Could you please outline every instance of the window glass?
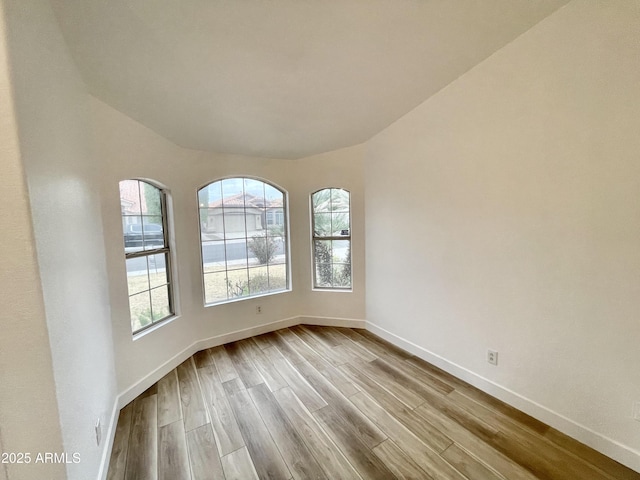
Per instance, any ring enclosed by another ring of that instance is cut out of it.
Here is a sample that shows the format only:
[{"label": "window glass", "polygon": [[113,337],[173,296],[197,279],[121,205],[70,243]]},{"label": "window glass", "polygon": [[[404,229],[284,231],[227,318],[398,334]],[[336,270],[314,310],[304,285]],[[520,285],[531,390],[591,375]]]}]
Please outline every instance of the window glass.
[{"label": "window glass", "polygon": [[168,224],[166,209],[166,193],[160,188],[142,180],[124,180],[119,183],[124,245],[132,332],[136,333],[173,315],[172,289],[170,265],[170,255],[166,229]]},{"label": "window glass", "polygon": [[229,178],[213,182],[201,188],[198,192],[204,295],[206,305],[222,303],[243,298],[289,290],[288,243],[286,223],[287,211],[285,192],[270,184],[254,178]]},{"label": "window glass", "polygon": [[321,289],[347,290],[352,288],[350,204],[350,194],[347,190],[336,188],[327,188],[316,192],[311,197],[312,235],[313,263],[313,282],[314,288]]}]

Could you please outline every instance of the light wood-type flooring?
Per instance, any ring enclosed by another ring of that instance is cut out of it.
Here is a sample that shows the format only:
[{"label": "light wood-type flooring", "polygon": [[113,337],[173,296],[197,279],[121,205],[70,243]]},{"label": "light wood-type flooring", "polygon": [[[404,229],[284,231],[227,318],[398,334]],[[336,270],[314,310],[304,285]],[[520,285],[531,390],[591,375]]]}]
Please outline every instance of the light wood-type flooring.
[{"label": "light wood-type flooring", "polygon": [[640,475],[529,416],[497,400],[420,359],[388,343],[365,330],[304,325],[285,329],[198,352],[120,411],[110,463],[108,480],[255,479],[445,479],[514,480],[557,479],[561,480],[640,479]]}]

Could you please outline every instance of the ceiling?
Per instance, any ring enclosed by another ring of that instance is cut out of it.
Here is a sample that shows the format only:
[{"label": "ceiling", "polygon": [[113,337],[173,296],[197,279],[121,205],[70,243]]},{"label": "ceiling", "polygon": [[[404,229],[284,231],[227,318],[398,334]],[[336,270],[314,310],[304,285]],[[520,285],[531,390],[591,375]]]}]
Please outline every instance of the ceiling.
[{"label": "ceiling", "polygon": [[360,143],[365,141],[563,5],[569,0],[149,0],[50,0],[76,64],[93,95],[179,145],[188,148],[265,157],[298,158]]}]

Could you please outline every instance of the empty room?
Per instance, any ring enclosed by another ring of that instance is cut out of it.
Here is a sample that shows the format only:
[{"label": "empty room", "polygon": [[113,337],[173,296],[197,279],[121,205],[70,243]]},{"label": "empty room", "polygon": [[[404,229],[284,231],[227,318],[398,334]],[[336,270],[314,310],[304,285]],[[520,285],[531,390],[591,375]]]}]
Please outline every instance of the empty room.
[{"label": "empty room", "polygon": [[2,331],[0,335],[0,480],[307,479],[591,480],[640,479],[640,0],[179,0],[0,0],[0,138]]}]

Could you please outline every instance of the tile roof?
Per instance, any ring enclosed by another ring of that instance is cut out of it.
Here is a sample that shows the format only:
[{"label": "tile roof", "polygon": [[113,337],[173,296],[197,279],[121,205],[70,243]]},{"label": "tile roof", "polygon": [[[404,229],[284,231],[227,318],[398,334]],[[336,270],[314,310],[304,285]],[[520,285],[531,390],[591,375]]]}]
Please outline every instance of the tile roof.
[{"label": "tile roof", "polygon": [[147,208],[145,196],[140,194],[140,181],[136,180],[125,180],[120,182],[119,186],[120,188],[120,196],[123,214],[134,214],[147,213]]},{"label": "tile roof", "polygon": [[247,193],[239,193],[235,195],[224,197],[224,203],[222,199],[208,203],[210,208],[219,208],[223,206],[227,208],[231,207],[236,208],[252,207],[253,208],[275,208],[283,206],[283,200],[280,198],[270,200]]}]

